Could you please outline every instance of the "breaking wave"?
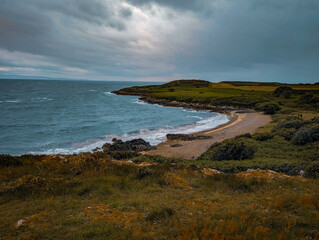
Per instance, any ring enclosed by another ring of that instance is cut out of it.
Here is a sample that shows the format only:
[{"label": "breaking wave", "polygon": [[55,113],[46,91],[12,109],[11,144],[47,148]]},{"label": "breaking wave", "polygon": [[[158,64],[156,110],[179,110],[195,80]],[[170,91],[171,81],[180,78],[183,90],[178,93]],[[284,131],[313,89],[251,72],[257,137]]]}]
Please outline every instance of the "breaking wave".
[{"label": "breaking wave", "polygon": [[171,133],[178,134],[189,134],[202,131],[208,130],[216,127],[229,121],[228,117],[223,114],[218,114],[213,117],[198,121],[194,123],[174,128],[170,126],[166,126],[162,128],[152,129],[142,129],[137,132],[128,133],[120,135],[109,135],[102,139],[92,139],[86,142],[82,143],[78,143],[74,144],[71,148],[53,148],[43,152],[29,152],[32,154],[71,154],[83,152],[88,152],[93,150],[97,148],[101,148],[106,142],[110,143],[114,137],[115,138],[120,139],[124,141],[141,138],[149,142],[153,146],[167,140],[166,135]]}]

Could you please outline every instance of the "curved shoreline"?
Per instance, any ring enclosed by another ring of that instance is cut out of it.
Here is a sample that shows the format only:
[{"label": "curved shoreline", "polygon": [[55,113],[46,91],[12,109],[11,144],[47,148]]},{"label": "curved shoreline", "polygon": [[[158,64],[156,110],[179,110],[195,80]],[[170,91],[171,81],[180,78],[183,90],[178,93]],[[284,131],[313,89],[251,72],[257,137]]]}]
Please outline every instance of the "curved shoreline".
[{"label": "curved shoreline", "polygon": [[128,93],[119,91],[115,91],[114,94],[140,96],[139,100],[143,101],[149,104],[156,104],[168,107],[182,107],[187,109],[202,110],[208,110],[221,113],[228,115],[229,121],[212,129],[196,132],[192,135],[196,136],[205,135],[211,137],[208,139],[199,139],[191,141],[175,140],[167,140],[155,146],[155,150],[140,152],[145,155],[159,155],[173,158],[194,159],[198,157],[207,150],[212,144],[246,133],[254,133],[258,128],[263,126],[270,122],[271,122],[271,116],[249,109],[245,109],[223,106],[215,106],[193,103],[187,103],[162,99],[155,99],[135,93]]},{"label": "curved shoreline", "polygon": [[[157,145],[155,150],[153,150],[142,152],[142,154],[149,155],[159,155],[172,158],[195,159],[199,157],[203,153],[207,151],[209,147],[213,144],[236,136],[241,134],[248,133],[253,133],[260,127],[265,125],[271,121],[271,117],[267,115],[257,112],[252,112],[242,113],[233,111],[231,115],[232,117],[229,122],[226,123],[209,130],[204,131],[195,133],[194,135],[204,135],[212,137],[208,139],[199,139],[191,141],[173,140],[168,140]],[[178,147],[171,147],[176,146]]]}]

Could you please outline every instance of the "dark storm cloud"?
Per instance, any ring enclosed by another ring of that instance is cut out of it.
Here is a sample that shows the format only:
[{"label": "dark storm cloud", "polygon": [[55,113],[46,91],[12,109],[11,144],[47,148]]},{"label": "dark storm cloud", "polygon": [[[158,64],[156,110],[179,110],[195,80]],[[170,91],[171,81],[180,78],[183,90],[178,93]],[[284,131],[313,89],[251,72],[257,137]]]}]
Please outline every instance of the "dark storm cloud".
[{"label": "dark storm cloud", "polygon": [[290,82],[304,81],[317,82],[319,73],[319,0],[302,1],[298,0],[217,0],[205,1],[183,0],[71,0],[67,1],[57,0],[0,0],[0,72],[17,73],[42,74],[46,76],[55,76],[68,75],[69,77],[100,78],[104,76],[115,76],[131,78],[161,77],[166,80],[170,76],[203,78],[214,81],[229,80],[283,81]]},{"label": "dark storm cloud", "polygon": [[[305,1],[291,0],[273,1],[275,0],[261,1],[227,1],[227,4],[215,11],[213,18],[205,24],[207,32],[201,36],[200,44],[189,53],[190,57],[192,56],[198,60],[191,63],[185,60],[185,56],[180,56],[179,61],[183,63],[186,68],[195,71],[215,72],[214,76],[219,76],[221,80],[241,79],[245,80],[245,69],[247,78],[251,80],[284,81],[302,81],[305,79],[312,81],[318,77],[319,71],[317,67],[319,63],[319,2],[314,0]],[[228,74],[232,72],[240,72],[241,76]],[[269,74],[270,71],[276,74]]]},{"label": "dark storm cloud", "polygon": [[215,0],[211,1],[206,1],[186,0],[129,0],[127,1],[136,6],[149,6],[155,4],[162,6],[164,6],[178,10],[200,11],[208,10],[209,11],[214,10],[210,7],[212,2],[215,2]]},{"label": "dark storm cloud", "polygon": [[[88,68],[90,64],[103,60],[104,64],[112,63],[112,59],[105,59],[105,49],[108,49],[107,54],[116,55],[115,51],[116,47],[111,45],[121,44],[117,39],[108,38],[107,46],[100,46],[96,45],[96,39],[91,40],[87,33],[88,28],[96,25],[118,31],[124,31],[126,27],[126,22],[130,17],[132,13],[128,8],[120,6],[115,6],[98,0],[90,1],[79,0],[65,1],[43,1],[31,0],[21,1],[9,0],[11,1],[1,0],[0,15],[2,20],[0,24],[0,47],[7,50],[23,52],[36,55],[45,56],[54,62],[80,67]],[[7,65],[16,65],[15,63],[7,62]],[[96,48],[103,49],[101,52]]]},{"label": "dark storm cloud", "polygon": [[80,20],[89,22],[109,26],[121,30],[125,30],[125,18],[129,18],[132,13],[129,8],[121,8],[118,12],[114,12],[112,6],[104,4],[103,1],[93,0],[95,1],[79,0],[70,0],[68,1],[43,1],[38,4],[41,9],[53,11],[63,15],[72,17]]}]

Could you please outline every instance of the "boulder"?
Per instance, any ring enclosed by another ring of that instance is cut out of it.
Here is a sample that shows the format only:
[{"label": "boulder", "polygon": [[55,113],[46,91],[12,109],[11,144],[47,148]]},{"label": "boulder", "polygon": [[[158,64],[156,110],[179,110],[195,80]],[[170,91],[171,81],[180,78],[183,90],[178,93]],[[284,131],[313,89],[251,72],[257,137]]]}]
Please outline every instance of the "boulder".
[{"label": "boulder", "polygon": [[151,150],[154,149],[149,143],[142,139],[135,139],[128,141],[124,142],[115,138],[113,139],[112,140],[113,144],[107,143],[105,143],[102,147],[103,150],[106,151],[134,151],[138,152]]},{"label": "boulder", "polygon": [[184,145],[182,145],[177,143],[175,144],[171,144],[170,147],[180,147]]}]

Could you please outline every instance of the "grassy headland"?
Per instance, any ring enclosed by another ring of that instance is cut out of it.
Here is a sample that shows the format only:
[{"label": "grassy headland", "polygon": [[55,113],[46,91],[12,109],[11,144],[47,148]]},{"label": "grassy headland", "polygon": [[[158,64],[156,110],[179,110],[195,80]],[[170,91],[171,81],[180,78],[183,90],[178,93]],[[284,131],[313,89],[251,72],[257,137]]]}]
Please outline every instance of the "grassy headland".
[{"label": "grassy headland", "polygon": [[182,103],[196,104],[200,104],[217,108],[230,107],[251,108],[264,111],[269,105],[273,105],[269,111],[280,109],[285,112],[304,110],[318,111],[319,97],[319,84],[302,84],[294,85],[274,83],[235,82],[229,82],[213,83],[201,80],[177,80],[162,85],[135,87],[126,88],[113,92],[117,94],[134,95],[141,96],[147,101],[174,101]]},{"label": "grassy headland", "polygon": [[[244,108],[260,110],[272,115],[272,123],[258,129],[255,134],[246,134],[214,144],[211,148],[196,160],[175,159],[158,156],[147,156],[132,152],[107,151],[72,155],[45,155],[39,156],[25,155],[18,157],[0,155],[0,239],[7,239],[319,239],[319,85],[291,85],[275,83],[253,83],[231,82],[213,83],[195,80],[193,81],[178,81],[156,86],[135,87],[119,90],[118,94],[138,95],[147,101],[166,105],[225,110]],[[263,170],[245,170],[258,168]]]}]

